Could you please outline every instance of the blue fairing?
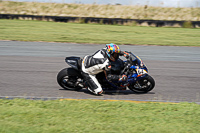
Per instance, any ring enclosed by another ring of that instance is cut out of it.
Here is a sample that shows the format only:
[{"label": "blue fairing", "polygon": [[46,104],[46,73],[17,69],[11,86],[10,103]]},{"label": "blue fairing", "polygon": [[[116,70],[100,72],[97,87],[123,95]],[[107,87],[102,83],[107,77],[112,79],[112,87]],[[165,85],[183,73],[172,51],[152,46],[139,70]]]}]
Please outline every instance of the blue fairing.
[{"label": "blue fairing", "polygon": [[138,81],[147,76],[149,74],[145,74],[141,76],[137,77],[139,75],[135,73],[135,74],[128,76],[128,82],[131,83]]}]

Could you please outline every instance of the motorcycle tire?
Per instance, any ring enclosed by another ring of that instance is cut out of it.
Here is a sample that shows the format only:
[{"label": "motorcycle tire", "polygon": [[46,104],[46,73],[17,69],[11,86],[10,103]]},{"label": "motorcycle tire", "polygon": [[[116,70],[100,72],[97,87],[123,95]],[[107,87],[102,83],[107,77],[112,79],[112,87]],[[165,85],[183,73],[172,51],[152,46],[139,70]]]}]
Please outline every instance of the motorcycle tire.
[{"label": "motorcycle tire", "polygon": [[137,82],[136,82],[132,84],[131,84],[128,86],[130,90],[131,90],[135,93],[139,94],[144,93],[146,93],[150,91],[154,88],[155,84],[155,82],[153,78],[149,75],[147,75],[147,76]]},{"label": "motorcycle tire", "polygon": [[64,68],[66,69],[62,69],[58,74],[57,77],[57,81],[58,83],[63,89],[76,91],[82,89],[82,87],[76,85],[77,82],[79,82],[77,81],[81,79],[81,77],[80,73],[76,70],[72,68]]}]

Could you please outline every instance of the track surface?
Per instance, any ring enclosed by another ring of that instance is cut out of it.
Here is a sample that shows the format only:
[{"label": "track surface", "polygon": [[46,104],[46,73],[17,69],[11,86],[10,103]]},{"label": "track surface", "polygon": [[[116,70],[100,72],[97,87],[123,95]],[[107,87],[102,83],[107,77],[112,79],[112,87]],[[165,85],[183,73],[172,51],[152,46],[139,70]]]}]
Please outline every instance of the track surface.
[{"label": "track surface", "polygon": [[82,56],[93,53],[97,50],[104,47],[105,45],[78,44],[62,43],[29,42],[8,41],[0,41],[0,97],[17,97],[48,98],[52,99],[61,97],[65,98],[92,99],[115,99],[130,100],[153,101],[162,101],[177,102],[184,101],[200,103],[200,47],[181,47],[149,46],[137,46],[123,45],[119,47],[123,50],[131,51],[140,56],[148,67],[149,73],[156,81],[156,86],[152,91],[146,94],[135,94],[129,90],[117,92],[107,92],[102,96],[97,96],[93,95],[84,89],[80,91],[72,91],[64,90],[58,86],[56,79],[57,74],[59,71],[67,66],[64,60],[66,56]]}]

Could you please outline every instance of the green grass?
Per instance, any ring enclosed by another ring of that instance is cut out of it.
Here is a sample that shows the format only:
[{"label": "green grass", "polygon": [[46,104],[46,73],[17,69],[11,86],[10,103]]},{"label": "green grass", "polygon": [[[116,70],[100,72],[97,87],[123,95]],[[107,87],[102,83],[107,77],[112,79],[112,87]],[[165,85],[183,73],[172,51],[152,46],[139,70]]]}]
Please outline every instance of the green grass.
[{"label": "green grass", "polygon": [[59,42],[64,42],[87,43],[103,44],[107,43],[126,44],[147,45],[151,45],[184,46],[200,46],[200,30],[198,29],[186,28],[182,28],[146,27],[125,26],[111,25],[85,24],[69,23],[60,23],[39,21],[11,20],[0,20],[0,40],[8,40],[31,41],[36,41]]},{"label": "green grass", "polygon": [[0,132],[3,133],[73,133],[88,132],[93,133],[104,132],[109,133],[113,132],[122,133],[133,133],[137,132],[141,133],[199,133],[200,129],[199,122],[200,124],[200,105],[193,103],[168,104],[154,103],[135,103],[120,101],[111,102],[105,101],[83,100],[51,100],[47,101],[35,100],[28,100],[22,99],[6,100],[0,99]]}]

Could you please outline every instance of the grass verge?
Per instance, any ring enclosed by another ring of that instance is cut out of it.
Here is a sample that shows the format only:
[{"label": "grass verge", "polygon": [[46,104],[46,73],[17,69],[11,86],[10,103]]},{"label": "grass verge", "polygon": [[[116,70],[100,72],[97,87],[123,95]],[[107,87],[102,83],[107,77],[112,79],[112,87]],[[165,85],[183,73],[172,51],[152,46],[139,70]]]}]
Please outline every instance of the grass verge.
[{"label": "grass verge", "polygon": [[[129,6],[123,5],[109,5],[87,4],[73,4],[55,3],[23,2],[3,1],[1,2],[0,3],[0,13],[5,14],[15,14],[44,15],[63,16],[84,17],[91,17],[112,18],[137,19],[143,19],[164,20],[180,20],[195,21],[199,21],[200,19],[200,8],[196,7],[186,8],[178,8],[160,7],[146,6],[148,5],[142,6],[135,6],[131,5],[131,2]],[[198,7],[198,2],[197,5]]]},{"label": "grass verge", "polygon": [[50,133],[69,132],[111,132],[126,133],[130,132],[157,133],[170,133],[174,132],[179,133],[198,133],[200,129],[199,125],[200,121],[200,105],[193,103],[168,104],[152,103],[134,103],[119,101],[111,102],[88,100],[51,100],[47,101],[35,100],[28,100],[22,99],[6,100],[0,99],[0,132],[10,133],[15,132],[32,133],[46,132]]},{"label": "grass verge", "polygon": [[30,41],[36,41],[59,42],[65,42],[86,43],[90,43],[103,44],[107,43],[126,44],[149,45],[157,45],[178,46],[200,46],[200,30],[198,29],[181,28],[147,27],[122,26],[114,25],[108,25],[88,24],[66,23],[45,22],[41,21],[9,20],[0,20],[0,40],[7,40]]}]

